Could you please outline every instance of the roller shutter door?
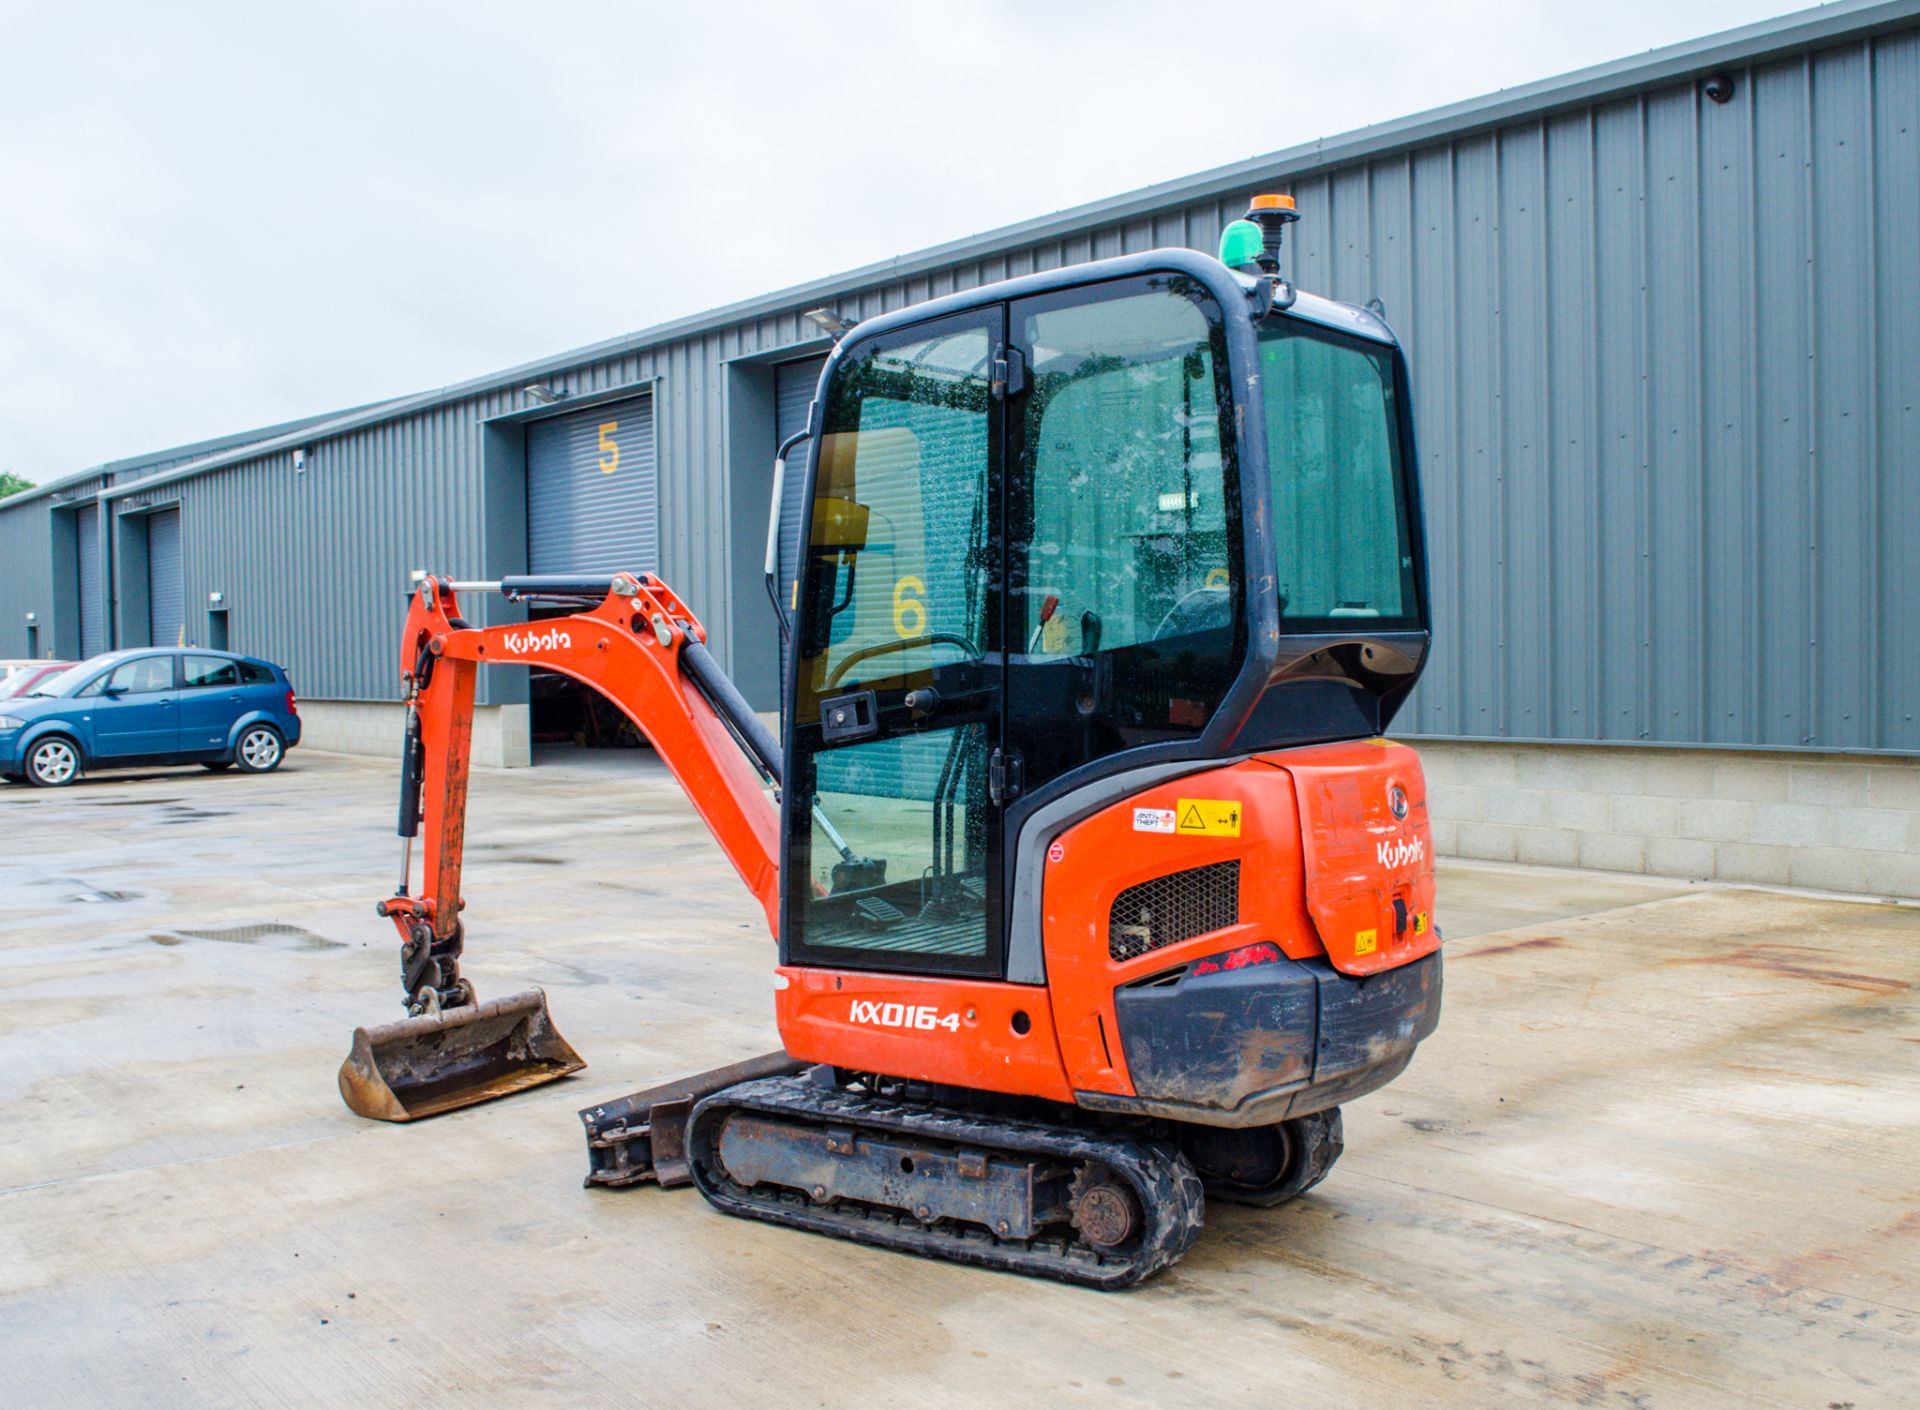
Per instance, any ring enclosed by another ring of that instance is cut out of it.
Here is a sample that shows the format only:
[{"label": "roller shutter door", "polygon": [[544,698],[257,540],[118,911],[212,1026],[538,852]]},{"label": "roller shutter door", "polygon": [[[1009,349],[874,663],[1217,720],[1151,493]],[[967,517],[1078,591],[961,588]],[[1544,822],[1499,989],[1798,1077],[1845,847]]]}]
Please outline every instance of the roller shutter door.
[{"label": "roller shutter door", "polygon": [[76,514],[77,548],[77,572],[81,659],[85,659],[103,653],[107,648],[99,509],[97,505],[85,505]]},{"label": "roller shutter door", "polygon": [[658,571],[658,489],[651,396],[644,396],[534,423],[527,433],[527,470],[529,570],[534,573]]},{"label": "roller shutter door", "polygon": [[[791,611],[798,568],[806,505],[805,463],[808,446],[797,447],[784,484],[779,541],[777,585],[782,601]],[[782,364],[775,368],[776,447],[805,427],[808,411],[827,358],[821,356]],[[790,654],[789,643],[782,641],[782,690]]]},{"label": "roller shutter door", "polygon": [[176,509],[153,514],[147,519],[148,541],[148,589],[150,644],[157,646],[185,645],[180,512]]}]

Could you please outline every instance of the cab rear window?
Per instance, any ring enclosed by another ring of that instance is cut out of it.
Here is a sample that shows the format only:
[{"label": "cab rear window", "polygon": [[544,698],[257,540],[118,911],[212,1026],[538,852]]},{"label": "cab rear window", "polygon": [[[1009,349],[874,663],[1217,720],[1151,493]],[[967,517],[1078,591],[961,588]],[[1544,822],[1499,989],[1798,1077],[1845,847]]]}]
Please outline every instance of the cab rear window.
[{"label": "cab rear window", "polygon": [[1290,319],[1269,319],[1261,327],[1261,375],[1268,435],[1279,602],[1283,631],[1327,633],[1358,629],[1415,630],[1420,628],[1411,515],[1393,350]]}]

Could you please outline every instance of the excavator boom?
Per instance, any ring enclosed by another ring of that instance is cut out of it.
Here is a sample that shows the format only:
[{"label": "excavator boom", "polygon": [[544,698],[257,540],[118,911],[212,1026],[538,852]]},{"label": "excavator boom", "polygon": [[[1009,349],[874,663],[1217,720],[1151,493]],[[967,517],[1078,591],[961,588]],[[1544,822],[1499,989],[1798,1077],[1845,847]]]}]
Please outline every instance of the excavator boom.
[{"label": "excavator boom", "polygon": [[[771,737],[706,651],[704,628],[674,593],[653,575],[616,574],[601,578],[519,578],[474,585],[426,577],[414,592],[403,636],[402,665],[408,707],[398,830],[404,842],[397,892],[378,905],[400,932],[406,1020],[358,1030],[339,1082],[348,1106],[363,1116],[400,1122],[452,1110],[568,1075],[585,1065],[552,1024],[543,992],[536,989],[481,1005],[458,969],[464,938],[460,890],[475,686],[482,665],[510,665],[554,670],[597,690],[632,720],[662,757],[767,917],[770,930],[777,930],[779,818],[766,786],[779,782],[779,755]],[[473,627],[460,614],[458,593],[487,591],[579,609],[532,623]],[[417,891],[410,885],[414,838],[423,834],[424,873]]]}]

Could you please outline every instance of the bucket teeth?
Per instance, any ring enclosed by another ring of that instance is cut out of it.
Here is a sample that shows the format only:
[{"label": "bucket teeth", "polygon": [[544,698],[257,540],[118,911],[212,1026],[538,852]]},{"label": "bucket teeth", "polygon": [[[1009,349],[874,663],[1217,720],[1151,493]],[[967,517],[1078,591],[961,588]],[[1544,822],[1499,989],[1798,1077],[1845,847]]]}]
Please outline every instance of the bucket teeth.
[{"label": "bucket teeth", "polygon": [[537,988],[501,999],[355,1030],[351,1051],[339,1072],[339,1088],[348,1107],[362,1117],[403,1123],[450,1111],[546,1083],[581,1070],[586,1064],[553,1026],[544,992]]}]

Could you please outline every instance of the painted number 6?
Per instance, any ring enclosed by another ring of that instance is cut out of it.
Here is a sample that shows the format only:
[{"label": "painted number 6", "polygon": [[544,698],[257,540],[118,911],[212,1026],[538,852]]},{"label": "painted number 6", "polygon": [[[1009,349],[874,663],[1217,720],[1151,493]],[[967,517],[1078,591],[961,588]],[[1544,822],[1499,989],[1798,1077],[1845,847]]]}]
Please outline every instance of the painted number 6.
[{"label": "painted number 6", "polygon": [[893,594],[893,624],[897,635],[904,639],[916,637],[924,634],[927,623],[927,613],[922,597],[926,586],[918,576],[906,575],[897,581]]}]

